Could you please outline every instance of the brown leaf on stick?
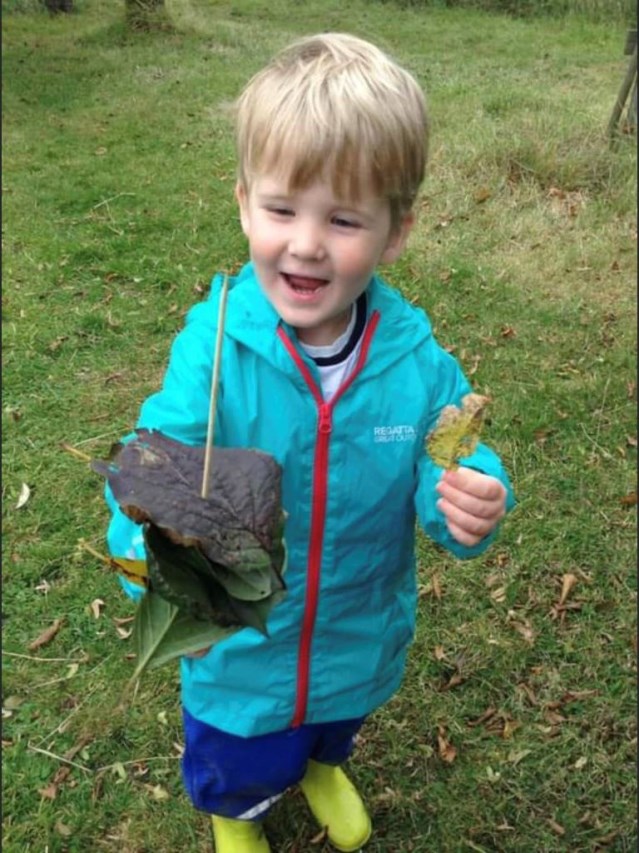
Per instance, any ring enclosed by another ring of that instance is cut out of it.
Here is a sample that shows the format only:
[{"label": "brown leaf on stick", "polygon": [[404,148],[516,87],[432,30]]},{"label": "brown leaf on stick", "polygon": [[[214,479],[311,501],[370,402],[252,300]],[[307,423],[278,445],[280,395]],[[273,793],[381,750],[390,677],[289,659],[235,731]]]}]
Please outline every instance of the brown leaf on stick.
[{"label": "brown leaf on stick", "polygon": [[36,650],[49,643],[57,634],[64,621],[64,617],[58,618],[33,641],[27,646],[28,650],[32,651]]}]

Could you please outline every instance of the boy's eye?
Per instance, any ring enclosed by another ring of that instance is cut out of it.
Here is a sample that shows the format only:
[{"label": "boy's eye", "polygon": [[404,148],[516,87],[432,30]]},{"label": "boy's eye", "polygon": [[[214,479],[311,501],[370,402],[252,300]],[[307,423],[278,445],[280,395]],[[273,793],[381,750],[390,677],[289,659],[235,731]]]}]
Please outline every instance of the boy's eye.
[{"label": "boy's eye", "polygon": [[334,224],[341,228],[345,228],[356,229],[360,227],[358,222],[348,218],[339,216],[336,216],[332,218]]},{"label": "boy's eye", "polygon": [[287,207],[276,205],[266,207],[268,212],[273,214],[277,216],[285,217],[294,216],[294,211],[290,208]]}]

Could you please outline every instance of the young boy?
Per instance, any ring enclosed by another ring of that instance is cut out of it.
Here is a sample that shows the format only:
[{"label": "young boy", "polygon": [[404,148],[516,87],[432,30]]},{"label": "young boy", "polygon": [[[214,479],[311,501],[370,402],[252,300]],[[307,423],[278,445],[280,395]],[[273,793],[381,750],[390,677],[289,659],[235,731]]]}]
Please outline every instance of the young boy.
[{"label": "young boy", "polygon": [[[427,120],[423,96],[414,78],[374,46],[348,35],[325,34],[296,41],[251,80],[237,102],[238,177],[236,195],[252,261],[230,282],[215,433],[216,446],[260,448],[282,465],[288,594],[268,616],[268,637],[247,628],[181,663],[185,742],[183,779],[195,806],[211,814],[217,853],[266,853],[269,849],[261,823],[271,805],[290,787],[299,783],[312,811],[338,851],[357,851],[371,835],[371,821],[357,792],[341,769],[363,720],[398,690],[414,629],[416,602],[414,527],[416,516],[429,536],[461,558],[474,557],[487,547],[513,497],[498,457],[482,443],[457,471],[444,473],[425,455],[424,441],[444,405],[457,403],[471,390],[456,361],[435,342],[428,319],[374,274],[378,265],[394,262],[401,254],[414,221],[413,206],[426,166]],[[162,390],[144,403],[138,424],[192,445],[205,443],[221,277],[215,278],[209,299],[193,308],[174,343]],[[113,515],[108,542],[113,555],[144,557],[141,530],[120,512],[109,494]]]}]

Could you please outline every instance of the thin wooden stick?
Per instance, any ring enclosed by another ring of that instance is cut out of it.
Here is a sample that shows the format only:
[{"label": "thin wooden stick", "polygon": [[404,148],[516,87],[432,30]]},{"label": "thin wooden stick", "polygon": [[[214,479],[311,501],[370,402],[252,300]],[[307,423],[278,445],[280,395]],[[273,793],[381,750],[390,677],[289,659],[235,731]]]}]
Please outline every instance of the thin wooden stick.
[{"label": "thin wooden stick", "polygon": [[205,499],[208,495],[208,489],[212,459],[216,413],[223,340],[226,309],[226,302],[228,290],[228,274],[224,275],[218,313],[218,325],[214,357],[214,363],[211,386],[210,402],[204,464],[204,468],[201,491],[201,497]]},{"label": "thin wooden stick", "polygon": [[33,744],[28,743],[27,748],[32,751],[42,754],[63,763],[77,768],[88,773],[93,772],[91,769],[84,765],[44,749],[31,745]]}]

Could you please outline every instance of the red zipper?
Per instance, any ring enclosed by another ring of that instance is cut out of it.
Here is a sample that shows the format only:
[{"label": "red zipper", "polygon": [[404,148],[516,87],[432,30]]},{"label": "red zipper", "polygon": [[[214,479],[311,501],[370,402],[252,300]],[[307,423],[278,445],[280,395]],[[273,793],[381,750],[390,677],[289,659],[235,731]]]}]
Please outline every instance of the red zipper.
[{"label": "red zipper", "polygon": [[318,409],[317,433],[313,467],[313,484],[311,524],[307,570],[307,580],[305,604],[300,638],[297,667],[297,682],[295,708],[291,724],[293,728],[301,726],[306,716],[309,690],[311,646],[318,604],[328,486],[328,461],[333,409],[337,401],[352,383],[365,364],[371,341],[379,320],[379,312],[373,312],[365,331],[358,360],[352,372],[337,390],[330,403],[325,402],[309,368],[295,346],[281,326],[277,330],[279,336],[305,380],[316,402]]}]

